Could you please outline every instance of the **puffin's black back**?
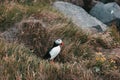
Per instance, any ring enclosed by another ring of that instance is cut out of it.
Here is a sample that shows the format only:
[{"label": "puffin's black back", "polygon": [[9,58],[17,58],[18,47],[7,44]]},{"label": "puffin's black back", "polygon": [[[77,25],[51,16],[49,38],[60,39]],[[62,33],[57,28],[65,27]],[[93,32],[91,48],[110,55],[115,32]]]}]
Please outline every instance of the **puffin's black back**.
[{"label": "puffin's black back", "polygon": [[49,49],[43,58],[44,59],[49,59],[51,56],[49,53],[51,49]]}]

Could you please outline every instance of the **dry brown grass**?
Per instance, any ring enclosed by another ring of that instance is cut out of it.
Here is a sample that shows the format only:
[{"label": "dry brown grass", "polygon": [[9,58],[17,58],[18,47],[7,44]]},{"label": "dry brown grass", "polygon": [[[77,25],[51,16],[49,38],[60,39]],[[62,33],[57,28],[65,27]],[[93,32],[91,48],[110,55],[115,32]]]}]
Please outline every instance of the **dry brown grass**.
[{"label": "dry brown grass", "polygon": [[[50,6],[40,7],[36,5],[32,5],[34,6],[29,6],[27,7],[29,12],[30,19],[27,20],[27,19],[23,21],[19,27],[21,27],[21,30],[18,37],[19,39],[18,43],[10,43],[3,41],[5,40],[0,39],[0,80],[119,80],[120,78],[119,73],[120,75],[120,58],[113,55],[104,54],[98,50],[100,52],[95,52],[94,48],[98,47],[102,47],[102,49],[106,48],[107,47],[110,45],[106,45],[108,41],[109,40],[104,40],[108,37],[105,38],[101,37],[94,38],[89,35],[85,34],[81,29],[77,28],[72,22],[67,20],[62,14],[60,14],[53,9],[50,8]],[[56,59],[54,64],[50,64],[49,62],[42,59],[42,57],[45,53],[52,45],[53,41],[58,38],[62,38],[62,39],[65,44],[62,48],[62,50],[60,54]],[[113,37],[112,39],[115,39],[115,42],[119,42],[119,34],[115,31],[111,31],[111,33]],[[111,47],[112,46],[114,42],[110,44]]]},{"label": "dry brown grass", "polygon": [[0,50],[0,72],[1,70],[0,79],[3,80],[8,80],[12,79],[12,80],[16,79],[21,80],[25,79],[26,80],[34,80],[38,79],[43,80],[58,80],[56,79],[63,80],[80,80],[78,79],[85,80],[93,80],[94,76],[91,70],[89,70],[82,66],[86,65],[83,63],[85,62],[75,63],[64,63],[66,64],[56,62],[55,64],[50,64],[49,62],[42,60],[36,56],[32,54],[30,50],[24,47],[24,45],[18,45],[15,43],[13,44],[4,42],[3,40],[0,40],[0,45],[2,48]]},{"label": "dry brown grass", "polygon": [[114,25],[112,25],[110,31],[111,32],[110,35],[112,36],[113,40],[113,46],[116,47],[120,46],[120,33],[116,26]]},{"label": "dry brown grass", "polygon": [[[88,35],[85,34],[84,32],[82,32],[82,30],[73,25],[71,22],[68,21],[65,21],[66,20],[61,18],[61,16],[54,17],[56,18],[52,17],[50,18],[50,16],[47,16],[47,15],[50,15],[51,13],[50,14],[49,13],[45,15],[45,13],[43,14],[41,12],[40,14],[37,14],[37,19],[42,19],[42,20],[40,20],[40,22],[36,23],[35,22],[26,22],[26,23],[23,23],[22,27],[24,28],[21,31],[19,36],[19,38],[21,42],[25,43],[27,46],[29,46],[29,48],[31,48],[35,53],[36,54],[41,57],[46,53],[49,47],[50,48],[50,46],[52,46],[52,45],[55,39],[57,39],[57,38],[62,38],[65,44],[65,46],[64,46],[60,56],[59,57],[61,58],[57,58],[58,59],[58,61],[62,61],[62,62],[69,62],[69,61],[74,61],[74,56],[79,57],[83,56],[83,55],[86,56],[86,58],[90,56],[88,56],[90,52],[89,51],[91,51],[89,50],[89,46],[87,46],[87,44],[85,44],[88,41]],[[45,24],[46,22],[47,26],[42,25]],[[88,54],[86,54],[87,52],[89,52]],[[44,16],[41,16],[41,15],[44,15]],[[50,22],[49,19],[51,19]],[[44,22],[41,22],[41,21],[44,21]],[[51,25],[51,23],[53,24]],[[84,50],[82,48],[84,48]],[[84,55],[85,53],[86,55]],[[44,18],[46,18],[44,19]],[[45,19],[47,19],[45,20]],[[60,19],[62,19],[60,20]],[[62,20],[64,20],[62,21]],[[34,15],[35,16],[35,15]],[[54,19],[53,18],[54,18]],[[66,57],[67,56],[67,57]]]}]

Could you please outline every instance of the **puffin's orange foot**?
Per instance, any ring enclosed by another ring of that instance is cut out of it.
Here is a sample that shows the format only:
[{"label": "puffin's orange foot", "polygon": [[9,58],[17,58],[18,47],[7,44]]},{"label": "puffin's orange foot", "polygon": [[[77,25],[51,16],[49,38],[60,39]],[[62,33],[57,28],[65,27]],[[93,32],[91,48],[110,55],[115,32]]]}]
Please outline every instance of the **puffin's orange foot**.
[{"label": "puffin's orange foot", "polygon": [[54,61],[52,60],[51,59],[50,64],[54,64]]}]

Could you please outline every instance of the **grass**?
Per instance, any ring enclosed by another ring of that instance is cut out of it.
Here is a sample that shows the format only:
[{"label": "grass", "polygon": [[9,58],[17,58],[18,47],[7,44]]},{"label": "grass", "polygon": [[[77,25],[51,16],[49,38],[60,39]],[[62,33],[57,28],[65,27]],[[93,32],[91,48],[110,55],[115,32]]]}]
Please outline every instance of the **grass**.
[{"label": "grass", "polygon": [[119,31],[118,31],[116,26],[112,25],[114,26],[111,26],[110,32],[112,32],[110,34],[113,38],[113,46],[117,47],[118,46],[120,45],[120,35]]},{"label": "grass", "polygon": [[[16,3],[13,7],[8,10],[6,10],[8,6],[9,5],[5,6],[4,3],[0,9],[2,10],[0,13],[2,15],[6,15],[4,14],[8,15],[2,18],[7,20],[8,21],[4,21],[4,24],[1,22],[2,27],[8,29],[8,22],[10,21],[9,25],[13,25],[17,22],[21,21],[20,24],[21,29],[19,34],[18,35],[18,41],[13,43],[9,43],[1,38],[0,40],[0,80],[120,80],[120,62],[120,58],[115,55],[111,55],[105,54],[98,50],[98,51],[94,50],[94,48],[100,47],[103,49],[108,48],[114,45],[115,42],[119,42],[119,34],[116,30],[116,28],[110,28],[112,29],[107,32],[110,32],[110,37],[112,37],[111,43],[109,46],[108,42],[109,43],[108,37],[104,37],[105,33],[104,32],[100,38],[99,34],[97,38],[85,33],[79,28],[76,26],[70,21],[66,19],[63,15],[59,13],[51,7],[50,8],[49,0],[47,0],[46,4],[45,4],[45,0],[40,0],[40,2],[44,3],[44,4],[38,5],[38,3],[33,3],[23,2]],[[52,46],[53,41],[58,38],[61,38],[65,44],[64,45],[60,54],[55,60],[55,64],[50,64],[49,62],[42,59],[42,58],[47,50]],[[31,21],[27,22],[28,18],[28,17],[32,17]],[[11,19],[15,16],[15,19],[12,23]],[[16,16],[15,15],[17,11],[20,14]],[[22,23],[21,23],[24,19],[26,21]],[[33,21],[38,19],[38,22]],[[11,11],[10,15],[9,11]]]},{"label": "grass", "polygon": [[[16,80],[14,79],[26,80],[30,79],[31,80],[41,79],[42,80],[54,80],[58,79],[62,80],[77,79],[87,79],[92,80],[92,77],[88,75],[93,75],[91,71],[83,68],[81,65],[82,63],[65,63],[66,64],[61,63],[57,63],[57,62],[53,65],[52,66],[49,62],[42,60],[33,54],[32,53],[29,49],[25,48],[24,45],[21,44],[19,45],[11,43],[7,43],[2,40],[0,40],[0,46],[2,46],[0,56],[0,72],[1,70],[0,79],[3,80]],[[82,76],[85,75],[89,77]],[[74,71],[76,72],[73,72]]]},{"label": "grass", "polygon": [[[21,10],[22,9],[20,5],[12,5],[12,4],[8,4],[8,5],[0,5],[1,6],[1,13],[0,14],[2,15],[0,17],[2,18],[0,19],[0,28],[1,28],[1,30],[5,30],[6,28],[8,28],[14,25],[15,22],[15,23],[21,20],[23,16],[23,14],[25,14],[23,9],[23,11]],[[21,9],[20,9],[21,8]]]},{"label": "grass", "polygon": [[45,9],[49,9],[47,8],[51,9],[52,8],[47,6],[51,5],[49,3],[51,2],[49,0],[45,0],[48,2],[46,2],[42,0],[38,1],[34,3],[33,2],[32,0],[31,1],[27,0],[26,2],[26,0],[22,2],[20,1],[11,3],[10,1],[6,2],[2,1],[4,2],[0,2],[2,3],[0,6],[0,12],[1,10],[0,15],[0,29],[1,31],[5,31],[6,29],[11,27],[14,26],[15,23],[20,22],[23,18],[27,18],[34,13],[38,13],[43,10]]}]

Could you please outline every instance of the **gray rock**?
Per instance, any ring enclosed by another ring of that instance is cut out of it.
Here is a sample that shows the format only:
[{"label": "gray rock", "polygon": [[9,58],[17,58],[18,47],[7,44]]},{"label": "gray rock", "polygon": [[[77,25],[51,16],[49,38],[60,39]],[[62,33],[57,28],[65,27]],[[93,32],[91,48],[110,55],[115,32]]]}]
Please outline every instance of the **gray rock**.
[{"label": "gray rock", "polygon": [[88,14],[85,10],[80,7],[67,2],[57,1],[53,4],[53,7],[60,11],[62,13],[68,18],[72,20],[71,21],[79,27],[83,29],[84,31],[85,29],[91,31],[92,28],[93,30],[93,28],[97,30],[99,31],[97,32],[101,31],[105,31],[107,29],[106,25],[101,22],[97,19]]},{"label": "gray rock", "polygon": [[100,2],[99,2],[91,9],[90,14],[98,19],[104,23],[107,24],[111,22],[116,19],[119,19],[120,17],[120,6],[116,3],[115,2],[104,4]]},{"label": "gray rock", "polygon": [[83,0],[55,0],[58,1],[62,1],[72,3],[79,6],[84,6],[84,4]]}]

